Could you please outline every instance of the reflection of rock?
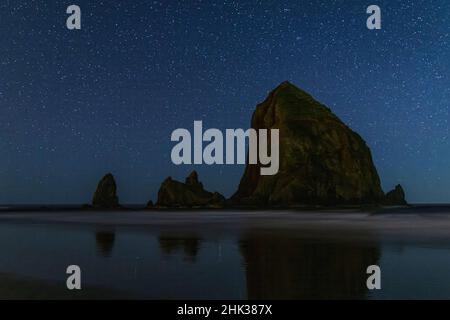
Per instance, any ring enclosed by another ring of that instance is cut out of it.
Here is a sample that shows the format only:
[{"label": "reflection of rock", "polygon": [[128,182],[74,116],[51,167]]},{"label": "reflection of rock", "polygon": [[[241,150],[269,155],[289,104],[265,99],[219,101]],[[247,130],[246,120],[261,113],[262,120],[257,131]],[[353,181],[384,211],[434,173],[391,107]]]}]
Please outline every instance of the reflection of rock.
[{"label": "reflection of rock", "polygon": [[389,191],[386,195],[385,200],[385,204],[388,205],[407,205],[407,203],[405,199],[405,194],[403,189],[401,185],[400,184],[396,186],[394,190]]},{"label": "reflection of rock", "polygon": [[111,255],[112,250],[114,246],[115,238],[115,234],[114,232],[104,231],[100,231],[95,233],[97,248],[99,253],[103,256],[107,257]]},{"label": "reflection of rock", "polygon": [[191,235],[175,235],[163,234],[159,236],[159,244],[162,252],[168,255],[174,254],[180,250],[184,251],[185,258],[187,261],[194,262],[198,253],[200,245],[200,240],[198,237]]},{"label": "reflection of rock", "polygon": [[98,185],[94,195],[92,203],[95,208],[106,209],[117,208],[119,207],[119,203],[117,195],[117,189],[115,180],[112,174],[106,174],[101,180]]},{"label": "reflection of rock", "polygon": [[279,234],[250,233],[241,238],[241,252],[245,261],[246,269],[248,299],[360,299],[365,298],[367,291],[366,282],[367,278],[366,269],[369,265],[378,264],[380,252],[377,246],[360,246],[354,243],[313,243]]},{"label": "reflection of rock", "polygon": [[260,164],[248,165],[240,182],[238,190],[231,199],[234,204],[258,206],[323,205],[379,203],[384,197],[380,184],[380,180],[373,162],[370,150],[363,139],[343,123],[330,109],[318,102],[311,96],[288,82],[283,82],[269,94],[265,101],[258,105],[253,115],[251,124],[253,129],[280,129],[279,154],[280,165],[278,174],[271,176],[260,176]]},{"label": "reflection of rock", "polygon": [[204,190],[202,183],[198,181],[198,176],[195,170],[186,178],[186,183],[184,183],[174,180],[170,177],[163,182],[159,190],[156,206],[161,207],[183,208],[190,207],[223,207],[225,200],[223,196],[216,192],[212,193]]}]

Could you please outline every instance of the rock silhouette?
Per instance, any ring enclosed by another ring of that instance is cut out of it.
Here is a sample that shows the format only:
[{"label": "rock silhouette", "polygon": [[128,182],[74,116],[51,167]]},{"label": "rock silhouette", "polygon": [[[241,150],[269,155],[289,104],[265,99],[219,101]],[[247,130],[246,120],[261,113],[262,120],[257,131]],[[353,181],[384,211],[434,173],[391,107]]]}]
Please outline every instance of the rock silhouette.
[{"label": "rock silhouette", "polygon": [[117,195],[117,189],[115,180],[113,175],[109,173],[104,176],[100,181],[95,192],[93,197],[92,204],[94,208],[103,209],[119,208],[119,201]]},{"label": "rock silhouette", "polygon": [[147,202],[146,209],[150,209],[154,208],[154,204],[152,200],[150,200]]},{"label": "rock silhouette", "polygon": [[216,192],[212,193],[204,190],[202,183],[198,179],[198,175],[196,171],[193,171],[186,179],[185,183],[174,180],[170,177],[166,178],[159,189],[156,207],[181,208],[207,207],[214,208],[219,208],[224,206],[225,198],[220,194]]},{"label": "rock silhouette", "polygon": [[259,164],[248,164],[242,177],[237,191],[231,199],[232,205],[266,206],[325,205],[360,204],[381,203],[384,197],[378,174],[372,159],[371,153],[364,140],[347,126],[325,106],[315,100],[312,96],[286,81],[273,90],[264,101],[257,106],[252,118],[251,127],[255,129],[280,129],[280,168],[278,174],[271,176],[261,176]]},{"label": "rock silhouette", "polygon": [[387,193],[385,199],[384,204],[389,205],[407,205],[407,203],[405,199],[405,194],[403,189],[401,185],[399,183],[395,188]]}]

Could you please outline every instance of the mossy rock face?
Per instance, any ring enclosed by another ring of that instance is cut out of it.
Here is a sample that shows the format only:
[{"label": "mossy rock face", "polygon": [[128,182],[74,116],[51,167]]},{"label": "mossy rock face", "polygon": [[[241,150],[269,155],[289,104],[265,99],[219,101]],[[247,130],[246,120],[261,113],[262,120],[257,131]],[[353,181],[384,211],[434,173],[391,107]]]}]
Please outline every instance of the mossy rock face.
[{"label": "mossy rock face", "polygon": [[269,94],[265,101],[257,106],[252,118],[252,129],[279,129],[280,137],[280,163],[279,172],[273,176],[260,176],[260,165],[247,165],[238,189],[231,199],[234,204],[265,206],[322,205],[342,205],[374,203],[380,203],[384,197],[379,178],[369,149],[362,138],[343,123],[330,109],[318,102],[310,95],[288,82],[283,82]]},{"label": "mossy rock face", "polygon": [[113,175],[109,173],[102,178],[98,184],[97,188],[94,194],[92,204],[94,208],[104,209],[119,208],[119,200],[117,194],[117,189],[115,180]]},{"label": "mossy rock face", "polygon": [[169,177],[162,183],[158,193],[158,199],[155,207],[170,208],[219,208],[224,206],[225,202],[225,198],[217,192],[209,192],[204,189],[202,183],[198,181],[198,175],[196,171],[193,171],[186,179],[185,183],[174,180],[170,177]]}]

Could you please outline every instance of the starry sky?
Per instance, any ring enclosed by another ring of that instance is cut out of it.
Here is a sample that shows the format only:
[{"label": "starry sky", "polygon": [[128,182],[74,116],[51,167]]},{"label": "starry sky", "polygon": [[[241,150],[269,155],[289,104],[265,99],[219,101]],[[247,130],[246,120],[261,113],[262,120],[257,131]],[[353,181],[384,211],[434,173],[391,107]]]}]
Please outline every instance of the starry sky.
[{"label": "starry sky", "polygon": [[[210,0],[168,1],[2,0],[0,6],[0,204],[60,204],[89,202],[99,179],[107,172],[112,172],[117,180],[119,197],[122,203],[144,203],[155,198],[160,184],[167,175],[182,180],[192,169],[196,169],[206,188],[230,196],[236,189],[245,166],[172,165],[170,158],[171,147],[170,134],[176,128],[193,129],[193,120],[202,120],[204,128],[248,128],[255,105],[263,100],[269,91],[285,80],[292,82],[332,109],[334,113],[364,138],[370,147],[385,191],[400,183],[404,186],[409,202],[450,202],[450,145],[449,138],[450,80],[450,0],[331,1],[220,1]],[[382,30],[368,30],[366,9],[371,3],[380,6],[382,14]],[[82,30],[68,30],[66,8],[72,4],[80,5],[82,15]]]}]

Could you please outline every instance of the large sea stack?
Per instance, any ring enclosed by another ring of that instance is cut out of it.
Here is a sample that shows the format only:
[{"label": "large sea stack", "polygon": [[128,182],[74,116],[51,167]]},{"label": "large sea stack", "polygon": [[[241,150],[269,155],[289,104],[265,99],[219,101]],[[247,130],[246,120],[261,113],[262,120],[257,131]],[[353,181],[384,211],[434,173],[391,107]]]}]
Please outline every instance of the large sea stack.
[{"label": "large sea stack", "polygon": [[198,207],[207,208],[219,208],[224,206],[225,198],[220,194],[216,192],[211,192],[204,190],[203,184],[198,179],[198,175],[196,171],[193,171],[186,179],[184,183],[174,180],[170,177],[166,178],[159,189],[156,207],[177,208],[194,208]]},{"label": "large sea stack", "polygon": [[310,95],[288,82],[283,82],[269,94],[265,100],[257,106],[252,118],[251,127],[255,129],[280,129],[280,166],[278,174],[271,176],[260,176],[260,164],[247,165],[237,191],[231,199],[233,205],[263,206],[330,205],[344,205],[381,203],[385,197],[380,185],[380,180],[373,162],[370,150],[363,139],[346,125],[324,105],[318,102]]},{"label": "large sea stack", "polygon": [[119,207],[119,202],[117,194],[117,189],[115,180],[113,175],[109,173],[102,178],[98,184],[97,188],[94,194],[92,204],[94,208],[103,209],[110,209]]}]

